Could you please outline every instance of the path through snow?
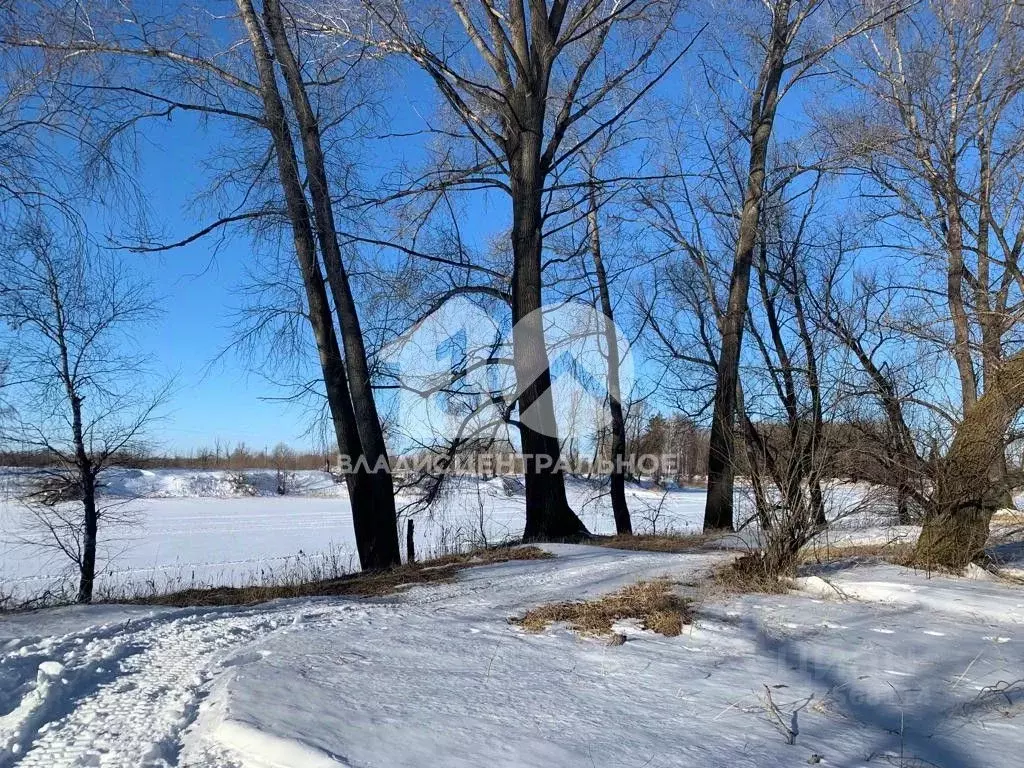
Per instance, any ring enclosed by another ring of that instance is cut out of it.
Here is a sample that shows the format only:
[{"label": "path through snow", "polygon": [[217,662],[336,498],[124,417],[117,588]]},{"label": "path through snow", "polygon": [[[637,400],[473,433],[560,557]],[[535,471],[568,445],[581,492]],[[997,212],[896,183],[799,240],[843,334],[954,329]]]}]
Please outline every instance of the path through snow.
[{"label": "path through snow", "polygon": [[[397,610],[445,611],[446,603],[495,605],[505,599],[510,608],[532,592],[539,599],[563,594],[567,588],[596,593],[648,571],[680,571],[680,557],[652,555],[648,566],[637,568],[636,558],[609,553],[576,568],[546,566],[503,577],[499,590],[492,579],[469,577],[454,585],[412,590],[407,596],[375,601],[325,599],[274,603],[264,607],[199,611],[165,610],[58,636],[4,641],[0,631],[0,703],[0,736],[0,767],[53,768],[60,766],[108,766],[122,768],[178,765],[184,732],[194,721],[205,698],[221,677],[264,656],[252,647],[273,635],[331,631],[349,622],[354,628],[370,626],[379,616],[397,619]],[[232,765],[223,751],[207,743],[200,765]],[[706,566],[717,555],[702,555],[681,563],[684,571]],[[257,743],[260,753],[274,752],[268,736]],[[313,767],[316,759],[307,755],[300,765]],[[231,728],[221,728],[222,735],[230,742]]]},{"label": "path through snow", "polygon": [[[249,656],[231,656],[260,638],[303,621],[304,611],[297,605],[274,608],[208,612],[160,611],[153,616],[89,628],[77,633],[20,644],[14,641],[0,659],[0,677],[5,695],[18,705],[0,716],[0,767],[15,764],[29,768],[101,765],[129,768],[177,764],[182,731],[192,722],[212,682],[232,666],[246,661]],[[318,621],[337,619],[357,607],[349,603],[322,608],[317,614]]]},{"label": "path through snow", "polygon": [[[618,767],[754,768],[820,763],[828,768],[931,766],[941,768],[1016,768],[1024,748],[1024,592],[1006,585],[916,574],[891,566],[859,566],[822,572],[832,585],[820,595],[859,594],[860,600],[823,599],[806,594],[717,599],[701,605],[697,623],[679,638],[666,638],[623,626],[630,639],[618,648],[556,628],[532,636],[504,619],[540,602],[605,594],[625,583],[665,575],[690,583],[727,553],[709,552],[675,555],[560,545],[555,558],[468,569],[455,583],[413,588],[398,596],[369,600],[328,598],[281,602],[246,609],[148,611],[103,607],[40,612],[0,622],[0,768],[107,766],[126,768],[475,768]],[[766,705],[766,688],[795,735],[790,745]]]}]

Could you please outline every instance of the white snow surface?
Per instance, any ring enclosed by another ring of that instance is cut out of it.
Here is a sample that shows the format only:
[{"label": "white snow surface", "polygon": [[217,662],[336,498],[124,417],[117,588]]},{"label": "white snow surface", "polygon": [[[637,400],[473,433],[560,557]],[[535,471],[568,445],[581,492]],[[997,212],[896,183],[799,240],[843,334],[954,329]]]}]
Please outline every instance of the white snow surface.
[{"label": "white snow surface", "polygon": [[893,566],[853,564],[818,569],[791,595],[717,598],[698,591],[697,620],[676,639],[622,625],[629,641],[617,647],[555,627],[530,635],[506,619],[543,602],[595,596],[636,580],[664,575],[690,585],[728,552],[702,552],[679,555],[557,545],[551,558],[467,569],[455,583],[416,587],[389,598],[280,601],[256,607],[213,610],[152,610],[114,606],[46,610],[0,618],[0,768],[12,766],[200,766],[214,768],[380,768],[594,766],[749,768],[760,766],[1015,768],[1024,753],[1024,596],[1020,587],[989,580],[928,576]]},{"label": "white snow surface", "polygon": [[[296,574],[318,570],[349,571],[358,569],[349,502],[344,484],[323,471],[288,472],[286,495],[278,495],[276,471],[148,470],[115,468],[103,474],[103,504],[113,505],[112,515],[129,521],[101,523],[97,591],[101,597],[164,592],[195,586],[257,584],[293,579]],[[417,554],[422,557],[494,543],[520,536],[524,525],[524,499],[521,489],[500,479],[483,480],[454,478],[451,491],[428,513],[415,516]],[[8,594],[17,602],[49,592],[66,593],[77,583],[64,554],[38,545],[46,536],[26,527],[29,517],[19,499],[31,471],[0,468],[0,598]],[[663,490],[632,485],[628,492],[635,528],[641,531],[697,531],[701,527],[705,497],[703,490]],[[593,533],[614,533],[614,524],[606,491],[598,483],[568,482],[570,501]],[[399,507],[412,499],[399,496]]]},{"label": "white snow surface", "polygon": [[[276,583],[311,580],[357,569],[358,563],[346,487],[327,472],[303,470],[285,473],[286,494],[278,494],[278,472],[265,469],[239,471],[113,468],[104,473],[101,506],[110,507],[110,518],[101,523],[96,596],[109,601],[195,587]],[[420,558],[502,542],[522,535],[525,504],[521,484],[516,478],[479,479],[467,476],[450,479],[447,493],[428,511],[415,514],[415,543]],[[0,468],[0,602],[18,603],[42,596],[73,597],[77,582],[68,557],[54,549],[39,546],[48,537],[27,524],[30,518],[19,498],[28,487],[33,470]],[[920,531],[916,526],[896,526],[883,498],[863,484],[837,484],[829,489],[831,524],[814,547],[913,542]],[[631,482],[626,489],[635,532],[684,533],[701,531],[706,494],[702,488],[659,488]],[[569,500],[590,531],[599,534],[615,533],[607,489],[601,483],[569,478],[566,483]],[[994,553],[1006,569],[1024,578],[1024,548],[1018,536]],[[748,547],[757,537],[756,526],[746,526],[742,532],[721,542],[726,547]],[[1006,525],[1014,531],[1024,526],[1020,513]],[[741,487],[736,494],[739,506],[748,502]],[[411,501],[411,496],[398,496],[399,508]]]}]

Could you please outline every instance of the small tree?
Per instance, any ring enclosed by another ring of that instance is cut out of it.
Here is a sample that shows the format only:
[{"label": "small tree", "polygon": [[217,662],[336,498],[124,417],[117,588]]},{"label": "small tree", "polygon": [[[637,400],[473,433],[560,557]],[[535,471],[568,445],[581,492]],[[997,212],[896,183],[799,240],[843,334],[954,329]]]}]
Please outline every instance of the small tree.
[{"label": "small tree", "polygon": [[277,444],[274,448],[271,456],[272,464],[276,472],[276,492],[280,495],[284,495],[288,493],[289,478],[296,467],[296,452],[283,442]]},{"label": "small tree", "polygon": [[145,430],[168,391],[166,386],[144,396],[145,362],[133,349],[130,329],[153,312],[142,286],[128,279],[116,260],[89,248],[74,238],[62,238],[45,223],[35,222],[21,228],[7,245],[3,270],[0,274],[0,315],[6,323],[11,362],[6,396],[13,411],[3,428],[4,441],[43,453],[49,460],[39,487],[27,500],[36,543],[56,549],[71,559],[79,574],[78,601],[86,603],[92,600],[96,569],[98,530],[105,513],[98,500],[101,472],[121,455],[137,451]]}]

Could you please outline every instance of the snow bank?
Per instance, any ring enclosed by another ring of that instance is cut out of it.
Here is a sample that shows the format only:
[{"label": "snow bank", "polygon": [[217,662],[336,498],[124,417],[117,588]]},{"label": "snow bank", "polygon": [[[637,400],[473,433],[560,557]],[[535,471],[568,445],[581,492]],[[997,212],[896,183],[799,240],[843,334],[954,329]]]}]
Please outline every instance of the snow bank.
[{"label": "snow bank", "polygon": [[279,489],[285,490],[285,495],[310,496],[339,496],[345,494],[344,485],[328,472],[309,470],[287,471],[280,476],[276,470],[266,469],[233,471],[223,470],[148,470],[121,468],[114,468],[103,474],[104,492],[111,495],[139,498],[182,498],[201,497],[224,498],[279,495]]},{"label": "snow bank", "polygon": [[995,622],[1024,625],[1024,589],[1009,587],[980,568],[973,567],[966,577],[941,576],[885,564],[863,565],[852,567],[846,562],[832,566],[816,567],[815,574],[796,580],[801,589],[821,597],[852,599],[955,616],[978,623]]}]

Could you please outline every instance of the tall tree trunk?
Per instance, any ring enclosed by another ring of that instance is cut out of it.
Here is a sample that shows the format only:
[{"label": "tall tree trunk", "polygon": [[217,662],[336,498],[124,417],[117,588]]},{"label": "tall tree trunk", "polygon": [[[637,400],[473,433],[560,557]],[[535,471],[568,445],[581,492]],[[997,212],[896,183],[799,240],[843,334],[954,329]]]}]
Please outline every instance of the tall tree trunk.
[{"label": "tall tree trunk", "polygon": [[371,474],[367,469],[347,381],[347,376],[334,328],[333,319],[324,281],[317,258],[315,238],[310,222],[310,212],[303,190],[298,162],[273,67],[272,59],[251,0],[235,0],[252,43],[254,58],[260,78],[261,92],[268,129],[272,138],[297,260],[303,278],[308,308],[308,318],[315,338],[330,411],[340,454],[349,463],[345,473],[361,565],[365,568],[376,568],[374,549],[365,545],[370,536],[365,535],[363,521],[372,520],[375,497]]},{"label": "tall tree trunk", "polygon": [[790,44],[789,25],[790,1],[783,0],[774,9],[772,34],[762,71],[752,99],[749,127],[750,141],[747,183],[742,206],[726,309],[721,321],[721,348],[718,362],[708,458],[708,492],[703,526],[705,530],[733,529],[734,524],[733,502],[734,482],[733,461],[737,407],[736,391],[744,325],[748,309],[750,274],[757,238],[766,170],[767,153],[772,133],[786,53]]},{"label": "tall tree trunk", "polygon": [[598,216],[597,196],[595,187],[592,183],[589,190],[588,224],[590,231],[591,248],[603,316],[605,341],[607,346],[607,378],[611,427],[611,451],[610,496],[617,534],[629,536],[633,533],[630,514],[626,499],[624,469],[626,450],[626,431],[621,399],[620,364],[618,342],[606,272],[603,262]]},{"label": "tall tree trunk", "polygon": [[98,511],[96,499],[96,483],[90,472],[83,472],[82,492],[83,496],[83,523],[82,558],[80,566],[80,577],[77,602],[82,603],[88,603],[92,601],[95,581],[98,527]]},{"label": "tall tree trunk", "polygon": [[79,565],[80,575],[77,602],[89,604],[92,600],[94,592],[99,517],[96,499],[96,480],[93,462],[86,448],[82,412],[82,399],[77,392],[67,358],[67,348],[63,330],[64,324],[62,316],[58,321],[64,383],[71,403],[72,415],[72,433],[75,452],[75,467],[82,496],[83,512],[82,557]]},{"label": "tall tree trunk", "polygon": [[72,439],[75,455],[74,465],[76,474],[75,479],[81,491],[83,508],[82,550],[79,565],[79,586],[76,601],[80,603],[91,603],[93,596],[95,577],[99,514],[96,501],[96,471],[92,456],[87,449],[82,409],[83,399],[78,390],[76,376],[72,368],[69,356],[69,346],[66,334],[67,324],[63,304],[56,289],[57,276],[51,273],[51,294],[55,312],[56,338],[59,348],[61,380],[71,408]]},{"label": "tall tree trunk", "polygon": [[535,131],[525,130],[518,134],[521,144],[512,155],[511,184],[513,211],[512,239],[513,255],[512,293],[513,355],[519,395],[518,404],[525,479],[526,517],[523,540],[560,540],[589,534],[587,529],[568,504],[560,461],[560,449],[541,308],[542,304],[541,260],[542,252],[542,195],[543,177],[540,164],[540,143],[544,127],[539,119],[534,119]]},{"label": "tall tree trunk", "polygon": [[[979,175],[980,179],[977,242],[977,261],[975,299],[981,333],[981,348],[983,383],[982,388],[983,393],[995,375],[1002,357],[1002,341],[1006,310],[1002,290],[993,308],[991,298],[991,268],[990,241],[992,181],[991,156],[986,132],[988,128],[983,122],[978,132]],[[1006,508],[1014,508],[1013,497],[1009,482],[1005,450],[997,458],[992,468],[993,482],[1005,489],[1000,506]]]},{"label": "tall tree trunk", "polygon": [[963,227],[959,209],[953,196],[957,193],[954,187],[949,193],[946,213],[947,263],[947,298],[951,315],[954,337],[952,354],[957,367],[961,385],[962,405],[965,414],[977,400],[978,386],[971,352],[969,323],[963,295],[963,285],[965,270],[963,250]]},{"label": "tall tree trunk", "polygon": [[366,518],[356,522],[357,545],[368,554],[363,568],[383,568],[400,564],[401,560],[393,484],[386,445],[375,401],[361,326],[350,282],[339,247],[327,173],[321,143],[320,127],[310,104],[300,68],[288,40],[278,0],[264,0],[264,16],[277,61],[283,73],[300,130],[306,170],[319,244],[339,319],[349,384],[359,438],[370,476],[367,480],[373,501],[365,508]]},{"label": "tall tree trunk", "polygon": [[1004,489],[992,483],[991,468],[1004,448],[1005,435],[1012,421],[1024,406],[1024,353],[1019,353],[1000,365],[984,395],[966,412],[963,420],[957,428],[949,452],[938,463],[933,494],[916,548],[915,559],[923,566],[962,569],[981,555],[988,537],[991,516],[998,507]]}]

